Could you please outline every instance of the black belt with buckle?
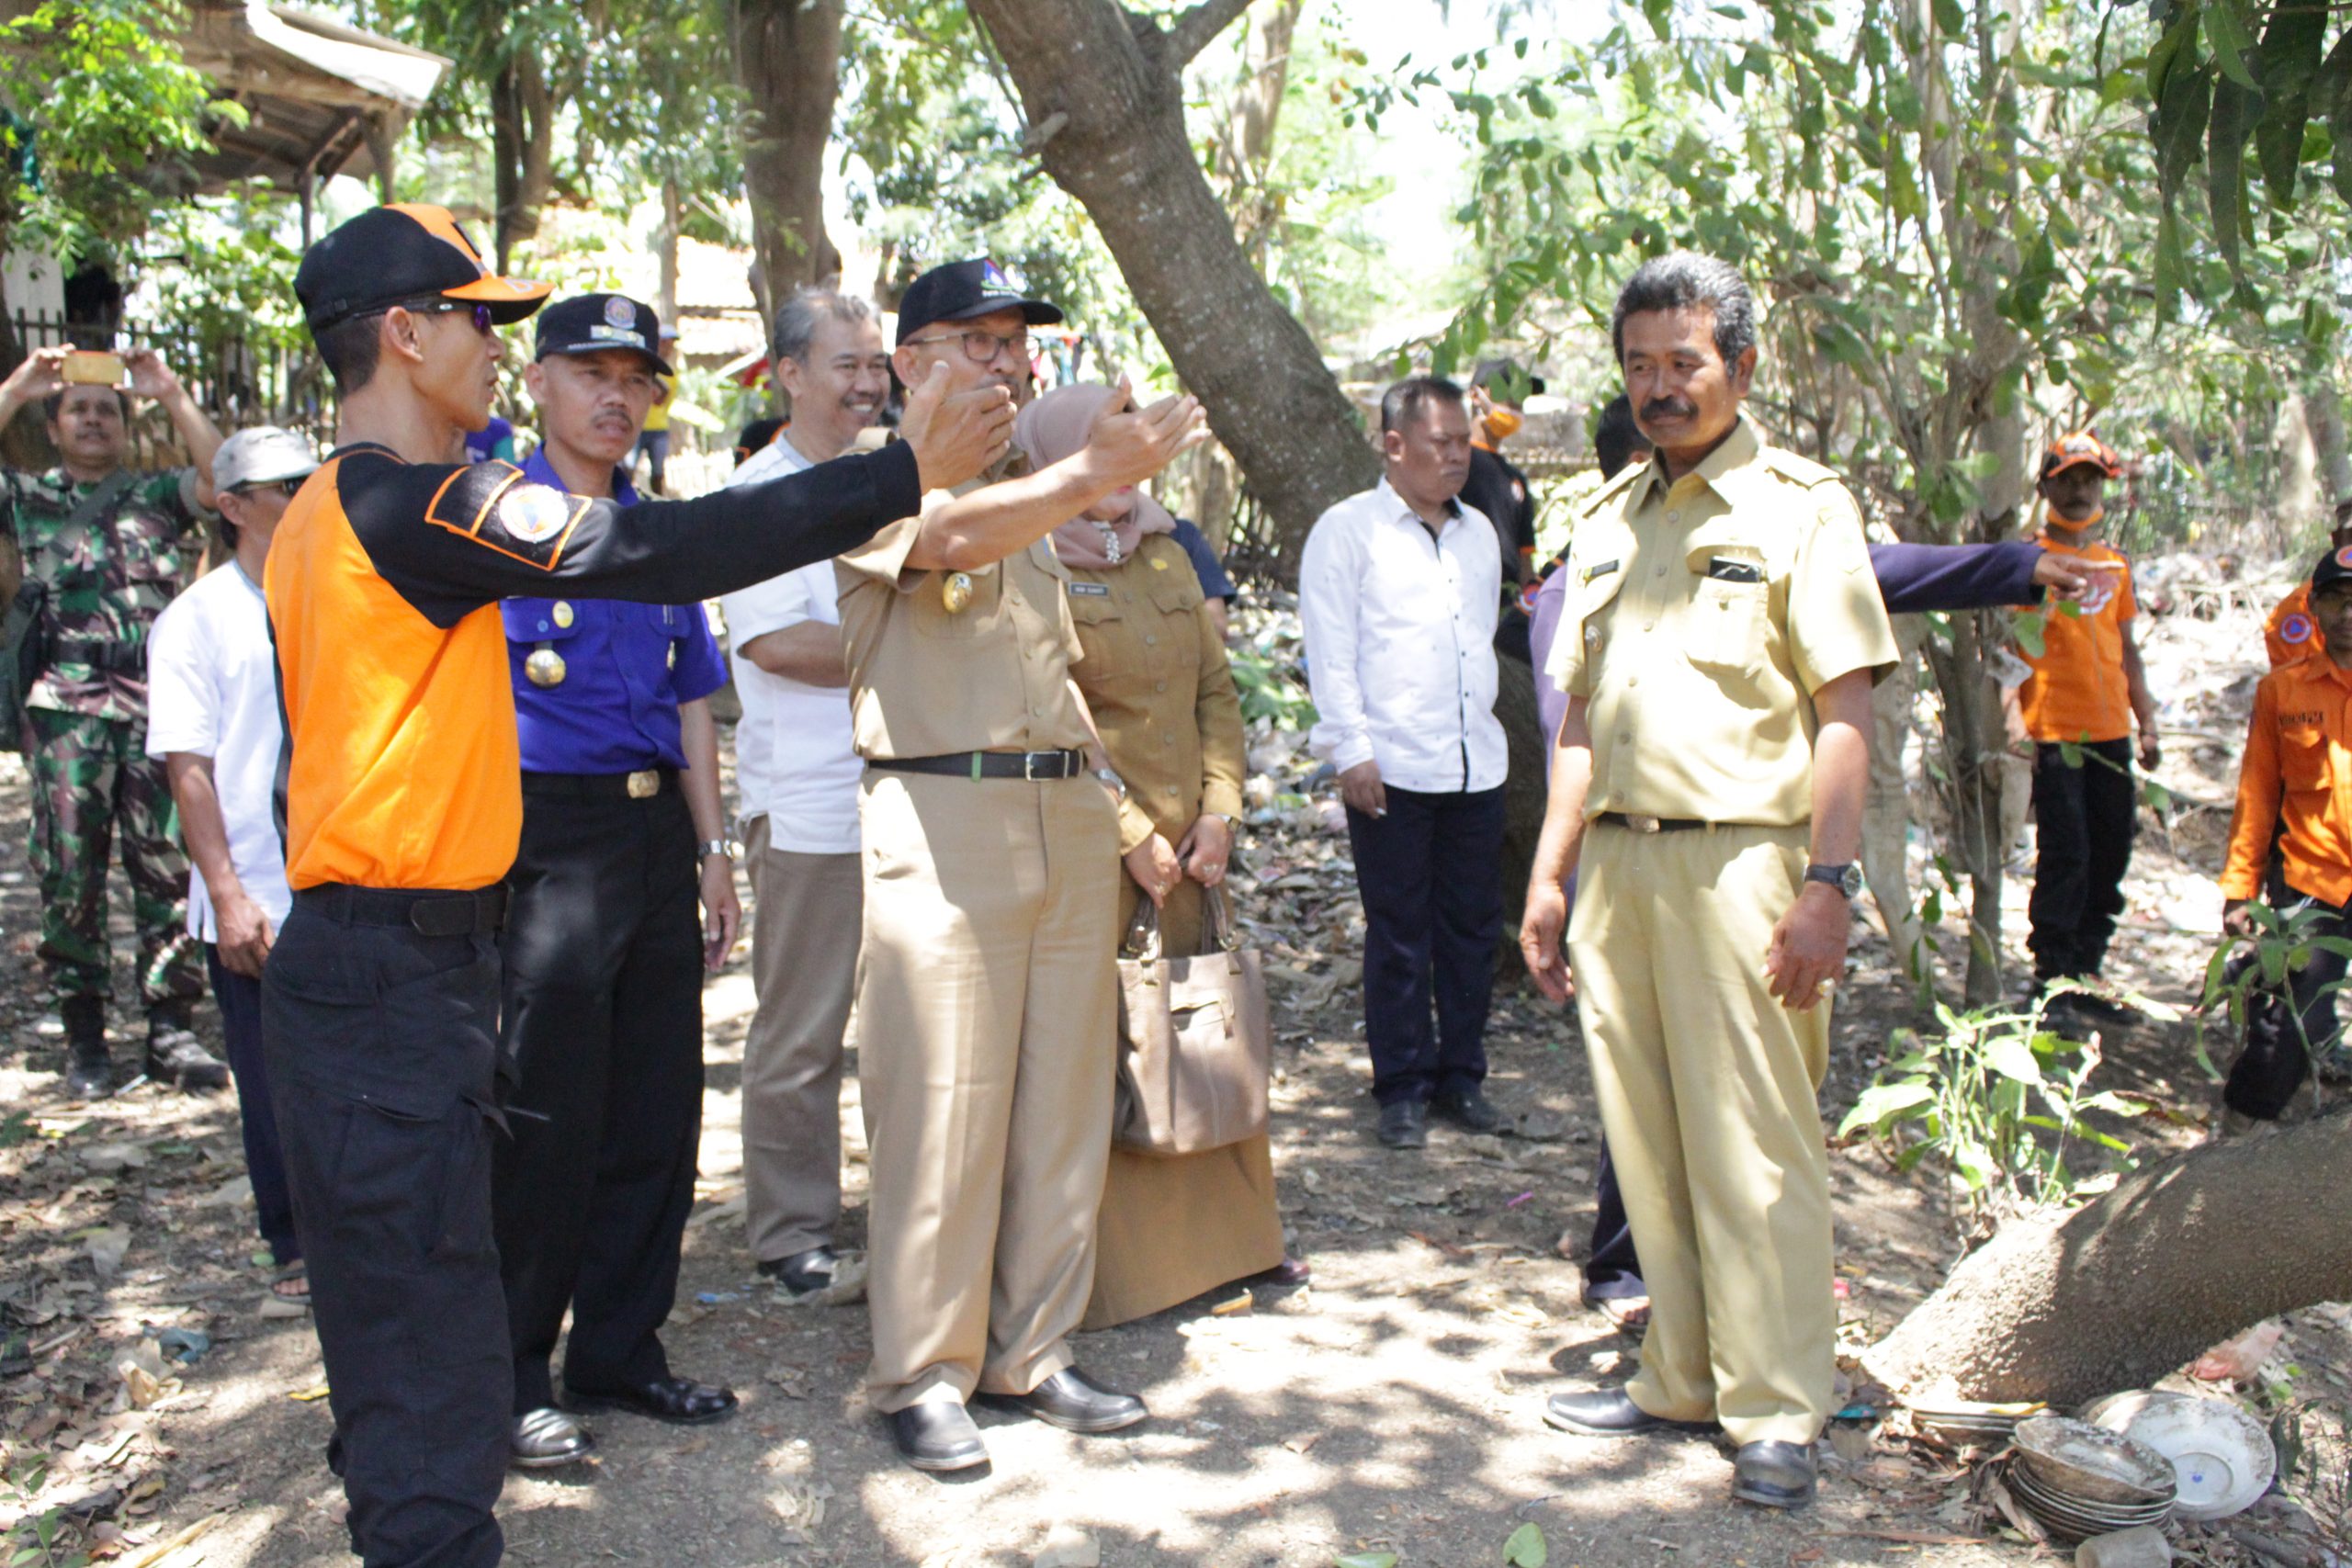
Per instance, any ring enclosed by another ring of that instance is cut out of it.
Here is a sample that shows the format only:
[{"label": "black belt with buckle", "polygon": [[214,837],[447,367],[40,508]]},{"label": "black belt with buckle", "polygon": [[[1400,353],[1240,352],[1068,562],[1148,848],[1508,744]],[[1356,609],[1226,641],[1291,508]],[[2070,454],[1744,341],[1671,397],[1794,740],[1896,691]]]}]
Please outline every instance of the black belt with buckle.
[{"label": "black belt with buckle", "polygon": [[1697,829],[1717,825],[1703,819],[1668,818],[1640,814],[1604,810],[1595,820],[1645,834]]},{"label": "black belt with buckle", "polygon": [[679,770],[664,766],[618,773],[567,773],[525,771],[522,775],[526,794],[591,799],[649,799],[677,787]]},{"label": "black belt with buckle", "polygon": [[77,663],[115,673],[144,675],[146,671],[146,649],[143,643],[130,640],[61,637],[49,640],[45,651],[51,663]]},{"label": "black belt with buckle", "polygon": [[1007,778],[1029,780],[1057,780],[1076,777],[1088,771],[1086,754],[1080,750],[1050,750],[1043,751],[973,751],[919,758],[869,759],[868,765],[876,769],[969,778]]},{"label": "black belt with buckle", "polygon": [[472,891],[431,891],[370,888],[349,885],[329,884],[296,891],[296,902],[339,924],[406,928],[426,936],[442,937],[496,932],[503,926],[508,900],[507,886],[503,883]]}]

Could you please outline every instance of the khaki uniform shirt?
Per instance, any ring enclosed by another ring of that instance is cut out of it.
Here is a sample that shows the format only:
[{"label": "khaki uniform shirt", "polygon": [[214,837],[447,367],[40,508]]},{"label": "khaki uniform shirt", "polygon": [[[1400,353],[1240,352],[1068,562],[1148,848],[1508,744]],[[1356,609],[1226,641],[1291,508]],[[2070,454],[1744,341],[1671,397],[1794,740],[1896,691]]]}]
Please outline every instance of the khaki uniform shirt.
[{"label": "khaki uniform shirt", "polygon": [[1207,617],[1204,596],[1191,559],[1171,535],[1146,535],[1134,556],[1119,566],[1095,570],[1068,568],[1068,603],[1084,656],[1073,671],[1114,767],[1129,790],[1120,808],[1122,854],[1158,832],[1174,845],[1204,813],[1239,817],[1245,768],[1243,728],[1238,700],[1224,645]]},{"label": "khaki uniform shirt", "polygon": [[[854,748],[863,759],[910,759],[974,750],[1081,750],[1093,740],[1069,687],[1070,667],[1082,653],[1066,601],[1067,573],[1044,538],[1001,561],[961,573],[911,569],[905,564],[922,528],[919,515],[886,526],[865,546],[835,558],[840,614],[849,679]],[[969,579],[969,600],[959,611],[947,608],[945,592],[951,577]]]},{"label": "khaki uniform shirt", "polygon": [[1656,457],[1604,485],[1579,514],[1566,560],[1567,597],[1548,674],[1567,696],[1585,698],[1595,767],[1586,816],[1610,811],[1764,826],[1796,826],[1811,817],[1813,694],[1834,678],[1865,668],[1880,674],[1898,658],[1894,639],[1869,559],[1857,503],[1828,468],[1764,444],[1745,418],[1698,468],[1669,486]]}]

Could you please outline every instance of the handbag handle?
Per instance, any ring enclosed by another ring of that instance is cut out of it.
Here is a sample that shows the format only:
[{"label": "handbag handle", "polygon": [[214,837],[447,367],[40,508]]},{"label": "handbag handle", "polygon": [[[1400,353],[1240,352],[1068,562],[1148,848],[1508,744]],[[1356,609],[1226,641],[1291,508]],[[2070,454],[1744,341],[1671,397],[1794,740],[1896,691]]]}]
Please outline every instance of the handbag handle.
[{"label": "handbag handle", "polygon": [[1161,956],[1161,940],[1157,906],[1147,894],[1140,897],[1121,944],[1119,954],[1120,958],[1156,963]]},{"label": "handbag handle", "polygon": [[1238,952],[1241,942],[1227,886],[1221,881],[1216,886],[1205,890],[1204,951]]}]

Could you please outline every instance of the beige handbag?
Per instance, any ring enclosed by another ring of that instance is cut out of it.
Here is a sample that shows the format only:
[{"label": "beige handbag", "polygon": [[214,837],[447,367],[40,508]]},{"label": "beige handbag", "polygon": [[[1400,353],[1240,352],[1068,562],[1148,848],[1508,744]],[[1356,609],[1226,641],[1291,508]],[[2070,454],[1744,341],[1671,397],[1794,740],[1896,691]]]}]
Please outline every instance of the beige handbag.
[{"label": "beige handbag", "polygon": [[1205,892],[1204,937],[1210,951],[1191,957],[1163,958],[1157,908],[1148,897],[1140,899],[1118,958],[1123,1007],[1113,1135],[1117,1145],[1159,1155],[1186,1155],[1219,1148],[1261,1134],[1267,1128],[1272,1027],[1259,954],[1240,949],[1226,892],[1220,886]]}]

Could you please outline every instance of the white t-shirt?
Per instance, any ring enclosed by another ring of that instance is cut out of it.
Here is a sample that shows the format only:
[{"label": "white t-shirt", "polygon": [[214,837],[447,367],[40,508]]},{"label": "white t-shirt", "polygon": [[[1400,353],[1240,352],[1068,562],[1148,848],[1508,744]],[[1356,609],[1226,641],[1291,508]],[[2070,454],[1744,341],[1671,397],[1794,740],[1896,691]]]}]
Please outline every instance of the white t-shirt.
[{"label": "white t-shirt", "polygon": [[[209,573],[162,612],[149,636],[149,714],[145,747],[151,759],[183,751],[210,757],[233,869],[245,890],[277,929],[290,909],[290,896],[272,799],[281,742],[274,657],[263,592],[233,561]],[[202,875],[191,867],[187,930],[200,941],[218,942],[217,923]]]},{"label": "white t-shirt", "polygon": [[[721,597],[721,609],[728,627],[732,671],[743,715],[736,729],[736,770],[742,823],[765,815],[771,847],[800,853],[857,853],[861,847],[856,800],[863,765],[854,754],[847,686],[819,687],[765,671],[744,658],[740,649],[760,636],[808,621],[838,626],[837,587],[832,563],[821,560]],[[815,466],[782,437],[739,467],[729,481],[730,487],[760,482]]]}]

